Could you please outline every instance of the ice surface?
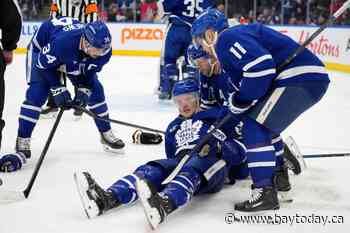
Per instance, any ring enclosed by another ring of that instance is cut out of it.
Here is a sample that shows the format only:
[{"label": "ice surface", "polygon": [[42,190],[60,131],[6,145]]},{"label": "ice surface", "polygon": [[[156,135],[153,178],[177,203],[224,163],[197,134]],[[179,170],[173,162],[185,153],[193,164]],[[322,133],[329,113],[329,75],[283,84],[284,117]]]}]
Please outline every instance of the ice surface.
[{"label": "ice surface", "polygon": [[[11,204],[0,204],[0,233],[23,233],[80,232],[84,233],[95,232],[103,233],[112,232],[149,232],[143,211],[139,204],[114,211],[92,220],[86,218],[73,182],[73,172],[80,170],[88,170],[106,188],[118,178],[132,172],[138,165],[163,156],[164,152],[163,146],[150,146],[132,145],[131,136],[134,129],[118,125],[113,125],[114,130],[126,143],[125,155],[113,155],[103,152],[97,131],[91,119],[85,115],[81,121],[73,121],[72,112],[65,112],[39,174],[29,199]],[[319,224],[269,225],[248,225],[236,223],[229,225],[224,222],[225,213],[232,212],[233,203],[245,199],[248,194],[249,181],[226,187],[219,194],[196,197],[192,203],[169,217],[167,223],[160,226],[159,232],[189,233],[194,232],[240,232],[349,232],[350,212],[350,195],[349,178],[350,158],[308,159],[308,168],[302,176],[292,176],[294,199],[293,204],[282,204],[279,215],[309,215],[313,214],[326,216],[339,215],[344,217],[345,224],[328,224],[324,226]],[[111,62],[105,67],[100,76],[105,88],[111,118],[164,130],[167,124],[177,113],[171,102],[159,103],[153,93],[156,84],[158,58],[113,57]],[[282,136],[292,135],[304,153],[350,152],[349,125],[350,107],[350,76],[342,73],[331,72],[331,77],[333,81],[327,94],[322,102],[302,116]],[[7,123],[4,133],[2,153],[13,152],[18,125],[17,120],[20,105],[23,101],[26,86],[24,56],[18,55],[6,73],[6,105],[4,115]],[[0,174],[1,179],[5,182],[0,189],[11,190],[23,190],[27,184],[52,126],[54,120],[40,120],[33,134],[32,147],[32,157],[21,171],[11,174]]]}]

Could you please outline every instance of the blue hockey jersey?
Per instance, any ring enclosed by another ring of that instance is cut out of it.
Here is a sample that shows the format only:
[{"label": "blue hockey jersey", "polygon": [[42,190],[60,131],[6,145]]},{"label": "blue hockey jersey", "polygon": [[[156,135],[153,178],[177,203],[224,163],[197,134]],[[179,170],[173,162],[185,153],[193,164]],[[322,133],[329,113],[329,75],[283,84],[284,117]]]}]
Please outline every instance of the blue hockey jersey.
[{"label": "blue hockey jersey", "polygon": [[227,81],[231,81],[230,80],[226,72],[222,72],[221,74],[217,75],[213,75],[212,77],[208,77],[200,73],[200,93],[201,101],[200,107],[203,109],[209,109],[209,108],[225,106],[227,105],[227,100],[230,94],[238,90],[234,88],[234,85],[230,85]]},{"label": "blue hockey jersey", "polygon": [[[167,158],[175,158],[182,155],[183,151],[187,152],[195,147],[195,146],[203,136],[205,136],[210,128],[220,116],[226,115],[229,110],[224,108],[212,108],[212,109],[195,113],[191,118],[187,119],[180,116],[174,119],[168,126],[166,131],[165,140],[165,146],[166,154]],[[214,156],[218,151],[218,143],[221,144],[226,141],[235,139],[239,137],[235,132],[234,127],[239,123],[239,117],[233,117],[232,120],[223,126],[221,131],[217,133],[214,138],[207,143],[210,145],[210,149],[207,154]]]},{"label": "blue hockey jersey", "polygon": [[162,2],[164,10],[164,14],[169,16],[171,22],[175,22],[187,24],[187,25],[191,26],[191,25],[198,15],[202,13],[203,11],[216,5],[215,0],[163,0]]},{"label": "blue hockey jersey", "polygon": [[271,87],[294,85],[302,85],[308,82],[329,82],[329,78],[322,62],[316,56],[306,49],[299,55],[287,66],[279,72],[276,71],[277,67],[293,53],[300,45],[287,36],[261,24],[252,24],[248,25],[240,25],[229,28],[223,31],[219,36],[215,49],[222,68],[227,74],[229,84],[239,89],[235,97],[236,101],[244,103],[251,103],[266,95],[268,91]]},{"label": "blue hockey jersey", "polygon": [[58,70],[67,74],[68,78],[74,83],[83,83],[89,86],[89,82],[96,77],[96,73],[100,71],[104,65],[108,62],[111,57],[111,49],[105,55],[95,58],[90,57],[81,50],[80,44],[84,25],[75,19],[67,17],[61,17],[63,18],[54,19],[44,22],[32,39],[33,48],[33,52],[39,53],[37,61],[33,61],[37,69],[48,71],[46,77],[51,86],[58,85],[60,81],[55,77],[50,77],[50,74]]}]

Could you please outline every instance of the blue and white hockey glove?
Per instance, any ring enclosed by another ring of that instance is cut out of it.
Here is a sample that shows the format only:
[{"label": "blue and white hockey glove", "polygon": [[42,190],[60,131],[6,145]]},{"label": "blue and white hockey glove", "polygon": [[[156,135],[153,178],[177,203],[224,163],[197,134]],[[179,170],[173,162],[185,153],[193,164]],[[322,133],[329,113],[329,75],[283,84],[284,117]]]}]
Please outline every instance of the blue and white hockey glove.
[{"label": "blue and white hockey glove", "polygon": [[236,97],[235,93],[231,94],[230,95],[228,101],[228,106],[230,110],[233,114],[241,114],[245,112],[251,108],[256,102],[257,101],[252,101],[248,103],[238,103],[235,98]]},{"label": "blue and white hockey glove", "polygon": [[67,109],[71,108],[72,104],[72,100],[71,96],[69,92],[65,86],[55,86],[50,89],[50,90],[53,96],[55,104],[59,107]]},{"label": "blue and white hockey glove", "polygon": [[20,152],[17,153],[4,155],[5,156],[0,157],[0,172],[13,172],[18,170],[21,169],[22,166],[25,162],[26,164],[26,158],[24,154]]},{"label": "blue and white hockey glove", "polygon": [[84,107],[88,104],[89,99],[92,93],[90,89],[84,86],[80,86],[79,88],[78,86],[76,93],[75,92],[75,97],[73,101],[73,105],[75,106]]}]

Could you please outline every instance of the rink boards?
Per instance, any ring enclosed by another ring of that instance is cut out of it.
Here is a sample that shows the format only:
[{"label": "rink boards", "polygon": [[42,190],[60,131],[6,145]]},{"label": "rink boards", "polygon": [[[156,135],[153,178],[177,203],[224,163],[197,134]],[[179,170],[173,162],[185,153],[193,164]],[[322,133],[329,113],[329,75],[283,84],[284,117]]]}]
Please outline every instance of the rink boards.
[{"label": "rink boards", "polygon": [[[166,33],[166,24],[116,23],[109,23],[108,26],[112,34],[113,40],[113,55],[142,56],[151,56],[153,57],[160,56],[160,52],[163,39]],[[315,39],[308,47],[313,52],[323,60],[329,69],[346,72],[350,73],[350,27],[329,27]],[[276,30],[281,32],[289,36],[299,43],[303,42],[318,28],[313,26],[271,26]],[[25,52],[31,37],[39,27],[41,23],[39,22],[24,22],[23,24],[21,38],[18,47],[17,52]]]}]

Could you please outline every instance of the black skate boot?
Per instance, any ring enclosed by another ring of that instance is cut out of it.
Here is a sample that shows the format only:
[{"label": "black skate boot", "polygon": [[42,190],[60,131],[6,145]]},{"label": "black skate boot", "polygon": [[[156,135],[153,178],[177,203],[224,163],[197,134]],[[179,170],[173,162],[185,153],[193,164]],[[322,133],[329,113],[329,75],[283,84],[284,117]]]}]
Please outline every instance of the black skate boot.
[{"label": "black skate boot", "polygon": [[115,208],[121,205],[121,203],[113,197],[112,193],[106,191],[98,185],[88,172],[81,172],[79,173],[74,173],[74,178],[81,201],[86,214],[88,218],[92,218],[101,215],[110,209]]},{"label": "black skate boot", "polygon": [[105,151],[107,152],[118,153],[122,152],[122,148],[123,149],[125,145],[123,141],[115,136],[112,130],[110,130],[103,133],[101,133],[101,142]]},{"label": "black skate boot", "polygon": [[169,214],[175,210],[173,202],[171,201],[169,197],[161,193],[158,193],[155,187],[151,183],[144,179],[139,179],[136,186],[137,192],[143,206],[146,217],[150,226],[153,230],[156,229],[159,224],[163,222]]},{"label": "black skate boot", "polygon": [[235,212],[238,216],[241,215],[252,215],[277,210],[281,207],[279,207],[279,202],[277,196],[277,192],[274,187],[268,186],[261,188],[257,188],[252,185],[251,197],[250,199],[240,203],[235,204],[234,208]]},{"label": "black skate boot", "polygon": [[31,157],[31,150],[30,148],[31,138],[25,138],[17,137],[16,142],[16,144],[15,149],[17,153],[22,153],[27,159]]}]

